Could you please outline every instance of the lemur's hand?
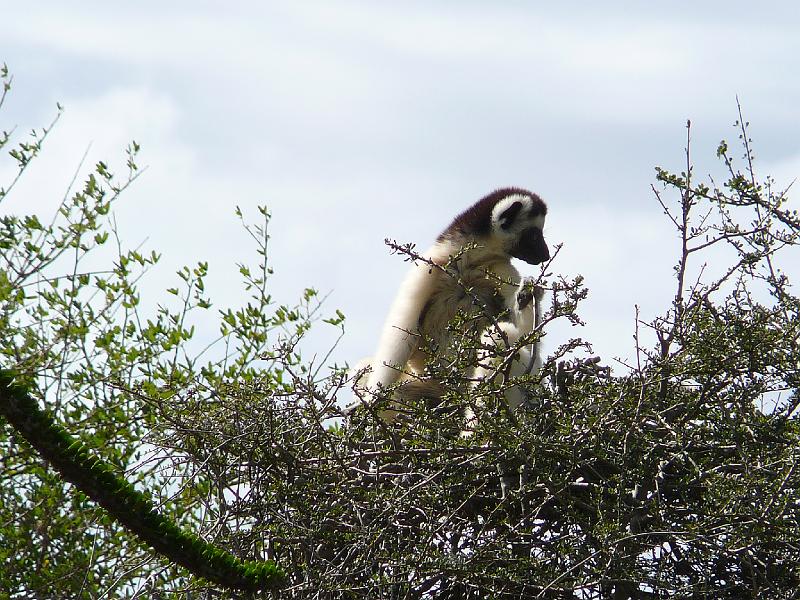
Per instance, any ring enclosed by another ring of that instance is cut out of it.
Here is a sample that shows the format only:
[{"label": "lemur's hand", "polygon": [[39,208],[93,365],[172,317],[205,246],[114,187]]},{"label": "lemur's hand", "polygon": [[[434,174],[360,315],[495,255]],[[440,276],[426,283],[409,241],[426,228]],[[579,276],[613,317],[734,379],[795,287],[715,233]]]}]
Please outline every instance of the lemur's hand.
[{"label": "lemur's hand", "polygon": [[[524,277],[521,282],[516,296],[517,308],[520,311],[527,307],[536,296],[539,301],[543,293],[542,287],[534,285],[535,279],[532,277]],[[537,297],[537,289],[538,287],[539,296]]]}]

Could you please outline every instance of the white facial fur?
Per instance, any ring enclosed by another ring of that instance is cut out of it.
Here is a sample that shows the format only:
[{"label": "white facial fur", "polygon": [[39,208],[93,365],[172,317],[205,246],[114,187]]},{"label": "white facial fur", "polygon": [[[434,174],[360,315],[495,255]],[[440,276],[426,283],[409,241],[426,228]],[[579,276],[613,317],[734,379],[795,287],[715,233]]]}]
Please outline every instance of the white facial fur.
[{"label": "white facial fur", "polygon": [[500,216],[512,206],[516,202],[520,202],[522,207],[517,217],[525,217],[530,210],[531,202],[529,197],[519,194],[514,194],[506,197],[497,203],[493,209],[491,218],[492,222],[492,230],[495,232],[505,233],[500,222]]},{"label": "white facial fur", "polygon": [[[492,211],[491,219],[492,223],[492,231],[497,235],[504,236],[513,235],[523,229],[532,225],[540,229],[544,227],[545,216],[540,214],[530,219],[530,214],[532,206],[532,200],[527,196],[519,194],[515,194],[506,197],[495,205]],[[521,204],[521,208],[512,218],[513,223],[511,227],[504,228],[501,219],[502,215],[517,202]]]},{"label": "white facial fur", "polygon": [[[520,194],[514,194],[508,196],[497,203],[492,211],[491,220],[492,241],[487,244],[491,247],[499,247],[506,251],[517,242],[521,233],[525,230],[534,227],[543,232],[545,215],[530,216],[534,204],[530,197]],[[514,213],[514,204],[519,204],[519,209]],[[503,216],[510,208],[512,213]]]}]

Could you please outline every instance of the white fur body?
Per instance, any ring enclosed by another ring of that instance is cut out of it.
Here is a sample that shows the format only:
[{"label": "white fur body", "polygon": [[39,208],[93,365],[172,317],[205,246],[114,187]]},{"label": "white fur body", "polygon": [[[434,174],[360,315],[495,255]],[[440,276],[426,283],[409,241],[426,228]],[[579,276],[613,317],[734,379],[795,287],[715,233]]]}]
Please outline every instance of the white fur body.
[{"label": "white fur body", "polygon": [[[444,348],[452,341],[447,325],[459,314],[475,315],[476,334],[485,330],[484,339],[488,344],[501,331],[517,340],[533,328],[533,310],[529,307],[530,318],[517,313],[517,299],[521,281],[520,273],[511,263],[512,255],[534,265],[548,258],[549,254],[542,236],[546,207],[539,197],[523,190],[511,189],[494,192],[457,217],[419,261],[415,261],[402,283],[389,312],[374,356],[367,361],[366,387],[367,401],[381,396],[383,390],[398,382],[419,383],[429,357],[425,350]],[[380,415],[386,420],[392,420],[397,412],[390,409]],[[500,319],[512,318],[512,323],[501,323]],[[362,385],[359,377],[356,388]]]},{"label": "white fur body", "polygon": [[[512,312],[513,321],[498,323],[497,327],[490,327],[484,333],[481,340],[481,351],[478,356],[478,365],[473,374],[473,382],[492,377],[501,384],[520,378],[527,374],[537,374],[542,368],[540,341],[517,348],[509,366],[504,368],[503,359],[507,358],[508,350],[517,346],[521,338],[533,332],[536,327],[541,327],[541,303],[543,296],[543,290],[535,285],[532,292],[533,302]],[[513,412],[525,401],[525,394],[518,385],[505,385],[504,394],[508,408]],[[472,411],[468,409],[466,417],[468,427],[473,424],[474,418]]]},{"label": "white fur body", "polygon": [[[477,247],[466,252],[450,267],[459,275],[455,277],[440,269],[421,261],[414,264],[402,283],[388,316],[375,354],[371,362],[372,371],[367,382],[368,389],[376,389],[379,385],[385,387],[398,380],[403,372],[421,376],[427,361],[426,353],[419,346],[423,337],[436,347],[444,347],[450,342],[450,335],[445,326],[460,312],[475,311],[476,300],[483,306],[486,317],[482,328],[486,327],[505,310],[513,307],[520,280],[520,274],[507,257]],[[443,268],[451,257],[444,244],[436,244],[423,257]]]}]

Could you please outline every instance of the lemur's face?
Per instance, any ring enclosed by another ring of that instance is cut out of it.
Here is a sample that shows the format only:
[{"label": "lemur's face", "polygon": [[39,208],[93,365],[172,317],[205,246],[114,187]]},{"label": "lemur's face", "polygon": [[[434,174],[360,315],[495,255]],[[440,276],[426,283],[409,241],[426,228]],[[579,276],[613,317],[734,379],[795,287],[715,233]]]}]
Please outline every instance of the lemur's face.
[{"label": "lemur's face", "polygon": [[544,238],[543,233],[544,217],[540,217],[540,224],[535,224],[523,230],[520,234],[517,243],[513,245],[509,252],[511,256],[525,261],[530,264],[536,265],[548,260],[550,257],[549,250]]},{"label": "lemur's face", "polygon": [[543,230],[546,213],[546,208],[541,201],[521,194],[513,194],[499,201],[492,212],[493,233],[502,239],[510,256],[520,259],[530,264],[539,264],[550,259],[549,250],[543,235]]}]

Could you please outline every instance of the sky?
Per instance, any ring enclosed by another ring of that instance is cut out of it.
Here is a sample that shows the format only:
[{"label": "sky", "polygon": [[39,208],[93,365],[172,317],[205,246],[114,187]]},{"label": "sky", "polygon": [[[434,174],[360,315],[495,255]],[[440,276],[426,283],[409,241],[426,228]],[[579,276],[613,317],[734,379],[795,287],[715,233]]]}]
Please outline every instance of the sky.
[{"label": "sky", "polygon": [[[751,129],[759,173],[786,187],[800,172],[800,6],[795,2],[675,2],[660,6],[642,2],[564,3],[449,1],[325,1],[70,3],[49,1],[18,3],[0,0],[0,57],[14,74],[13,89],[0,115],[0,129],[24,132],[51,122],[59,102],[66,110],[39,158],[0,212],[52,214],[88,147],[87,166],[101,159],[122,171],[125,147],[134,139],[142,146],[139,164],[148,168],[120,201],[115,213],[124,241],[162,252],[162,262],[149,275],[142,291],[156,295],[176,283],[175,269],[204,259],[210,263],[209,292],[218,308],[247,301],[234,264],[258,260],[233,211],[237,205],[254,221],[260,204],[271,211],[269,256],[275,272],[268,289],[278,303],[295,303],[307,286],[326,294],[323,315],[339,309],[347,316],[346,331],[332,359],[352,363],[372,353],[387,310],[407,266],[383,244],[386,237],[426,248],[455,215],[495,188],[515,185],[537,192],[549,205],[546,240],[564,246],[552,270],[568,277],[583,275],[590,294],[580,311],[586,326],[553,325],[544,342],[548,351],[574,335],[588,340],[607,364],[631,360],[636,307],[645,322],[667,311],[674,288],[671,276],[679,245],[675,232],[653,197],[654,166],[680,171],[685,162],[686,122],[691,119],[696,176],[722,173],[714,153],[721,138],[736,142],[737,97]],[[323,355],[336,336],[322,323],[306,352]],[[9,181],[13,164],[0,157],[0,186]]]}]

